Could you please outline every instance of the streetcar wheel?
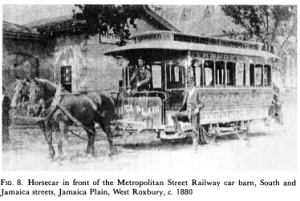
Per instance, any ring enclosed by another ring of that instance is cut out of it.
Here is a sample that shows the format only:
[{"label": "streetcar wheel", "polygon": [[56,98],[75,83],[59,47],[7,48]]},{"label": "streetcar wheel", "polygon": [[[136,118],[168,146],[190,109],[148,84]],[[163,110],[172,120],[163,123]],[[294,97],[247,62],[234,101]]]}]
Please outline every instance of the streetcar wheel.
[{"label": "streetcar wheel", "polygon": [[239,138],[238,139],[242,140],[246,140],[248,137],[248,131],[241,131],[239,132],[235,135]]},{"label": "streetcar wheel", "polygon": [[200,141],[204,144],[212,144],[214,143],[216,139],[216,135],[212,134],[210,134],[204,129],[206,128],[202,127],[200,129]]}]

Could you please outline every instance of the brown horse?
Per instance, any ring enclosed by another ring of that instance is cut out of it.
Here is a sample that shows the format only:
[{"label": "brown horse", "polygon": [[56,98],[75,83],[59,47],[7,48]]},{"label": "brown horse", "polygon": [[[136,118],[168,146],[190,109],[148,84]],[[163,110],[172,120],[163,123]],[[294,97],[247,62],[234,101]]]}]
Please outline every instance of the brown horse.
[{"label": "brown horse", "polygon": [[[39,116],[42,114],[41,110],[42,106],[45,107],[45,104],[40,105],[42,104],[37,103],[34,96],[30,97],[30,91],[35,90],[35,86],[31,87],[31,80],[27,79],[22,80],[18,77],[16,78],[15,93],[12,99],[11,106],[12,108],[17,109],[22,105],[27,105],[28,115],[33,116]],[[43,122],[39,122],[39,125],[44,132],[45,137],[47,142],[49,146],[49,151],[51,158],[53,158],[55,154],[54,147],[53,149],[52,142],[52,130],[54,130],[54,127],[52,127],[52,123],[56,123],[52,121],[51,120],[48,124],[48,128],[52,128],[48,131],[45,130],[45,126]],[[55,85],[47,80],[39,79],[39,83],[42,83],[43,86],[47,84],[47,91],[45,90],[43,94],[47,94],[47,98],[55,95],[56,89],[56,85]],[[51,105],[51,102],[46,105],[47,106]]]},{"label": "brown horse", "polygon": [[[54,85],[48,81],[40,79],[32,79],[29,88],[29,100],[31,103],[36,104],[41,100],[45,103],[44,108],[45,114],[50,119],[49,123],[56,134],[58,141],[58,149],[60,158],[63,159],[63,144],[65,144],[67,155],[69,151],[68,135],[67,129],[71,124],[80,122],[80,125],[86,130],[88,137],[88,143],[86,151],[87,155],[94,155],[94,144],[96,131],[95,128],[95,122],[99,123],[102,129],[106,133],[110,149],[109,155],[111,155],[113,147],[112,138],[112,133],[110,123],[114,116],[114,101],[109,95],[102,93],[98,93],[92,92],[85,94],[73,95],[75,94],[65,93],[61,94],[58,88],[53,88]],[[47,120],[44,129],[45,136],[49,147],[50,156],[53,158],[55,154],[52,144],[52,137],[48,129],[48,122]],[[35,116],[42,115],[37,112],[36,111]],[[49,104],[49,102],[53,103],[55,104]],[[38,111],[44,111],[39,109]]]}]

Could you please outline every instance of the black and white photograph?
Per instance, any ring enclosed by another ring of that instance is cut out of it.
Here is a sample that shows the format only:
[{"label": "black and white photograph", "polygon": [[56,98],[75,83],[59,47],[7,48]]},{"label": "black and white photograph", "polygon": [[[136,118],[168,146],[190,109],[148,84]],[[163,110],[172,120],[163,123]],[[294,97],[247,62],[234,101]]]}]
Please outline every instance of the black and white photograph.
[{"label": "black and white photograph", "polygon": [[[185,1],[174,4],[144,3],[132,4],[105,4],[101,1],[97,4],[13,4],[2,4],[2,129],[1,173],[44,171],[46,175],[57,171],[108,172],[112,171],[123,172],[194,172],[200,175],[207,171],[225,174],[229,172],[275,172],[294,173],[298,172],[297,143],[297,46],[298,5],[294,4],[253,4],[245,5],[220,3],[210,5],[195,3],[185,5]],[[276,185],[258,181],[257,185]],[[286,185],[296,185],[295,179]]]}]

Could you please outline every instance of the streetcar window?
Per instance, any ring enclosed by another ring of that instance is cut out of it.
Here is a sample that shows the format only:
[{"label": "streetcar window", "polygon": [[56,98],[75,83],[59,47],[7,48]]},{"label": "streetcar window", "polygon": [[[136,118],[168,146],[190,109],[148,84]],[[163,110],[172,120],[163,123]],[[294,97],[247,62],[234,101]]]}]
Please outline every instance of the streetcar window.
[{"label": "streetcar window", "polygon": [[217,61],[219,62],[216,62],[216,84],[217,86],[222,85],[226,84],[225,83],[225,62],[221,61]]},{"label": "streetcar window", "polygon": [[269,65],[264,65],[264,86],[271,86],[271,66]]},{"label": "streetcar window", "polygon": [[214,73],[213,66],[213,62],[211,61],[205,61],[204,68],[204,86],[208,87],[213,86],[213,77]]},{"label": "streetcar window", "polygon": [[263,84],[263,66],[261,64],[257,64],[256,66],[255,64],[255,86],[262,86]]},{"label": "streetcar window", "polygon": [[231,62],[228,62],[227,65],[227,85],[230,86],[235,86],[236,82],[235,67],[236,66],[235,63]]},{"label": "streetcar window", "polygon": [[245,63],[237,63],[236,66],[236,85],[237,87],[246,86],[246,68]]},{"label": "streetcar window", "polygon": [[250,64],[250,86],[254,86],[255,84],[255,68],[254,64]]},{"label": "streetcar window", "polygon": [[169,61],[167,65],[167,88],[184,88],[185,86],[185,70],[184,66],[180,63],[176,61]]},{"label": "streetcar window", "polygon": [[152,68],[152,85],[155,90],[155,88],[157,89],[161,89],[162,87],[161,70],[161,66],[159,65],[153,65],[151,66]]},{"label": "streetcar window", "polygon": [[196,59],[192,61],[192,73],[191,71],[192,75],[191,76],[195,78],[195,86],[203,86],[202,70],[202,62],[199,60]]}]

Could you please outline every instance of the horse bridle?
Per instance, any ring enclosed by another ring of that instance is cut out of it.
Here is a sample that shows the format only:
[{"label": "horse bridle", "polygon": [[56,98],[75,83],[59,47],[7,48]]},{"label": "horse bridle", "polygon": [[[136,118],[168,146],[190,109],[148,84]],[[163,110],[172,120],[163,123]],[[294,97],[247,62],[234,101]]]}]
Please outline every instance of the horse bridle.
[{"label": "horse bridle", "polygon": [[29,102],[33,103],[37,103],[40,99],[41,95],[41,91],[39,87],[35,84],[30,84],[29,88],[34,88],[36,95],[36,99],[34,100],[32,100],[32,95],[31,95],[29,91]]},{"label": "horse bridle", "polygon": [[24,80],[20,82],[21,88],[19,91],[21,92],[19,92],[20,94],[20,103],[19,101],[18,105],[22,104],[26,102],[26,97],[29,98],[29,95],[28,88],[24,89],[25,85],[27,85],[27,80]]}]

